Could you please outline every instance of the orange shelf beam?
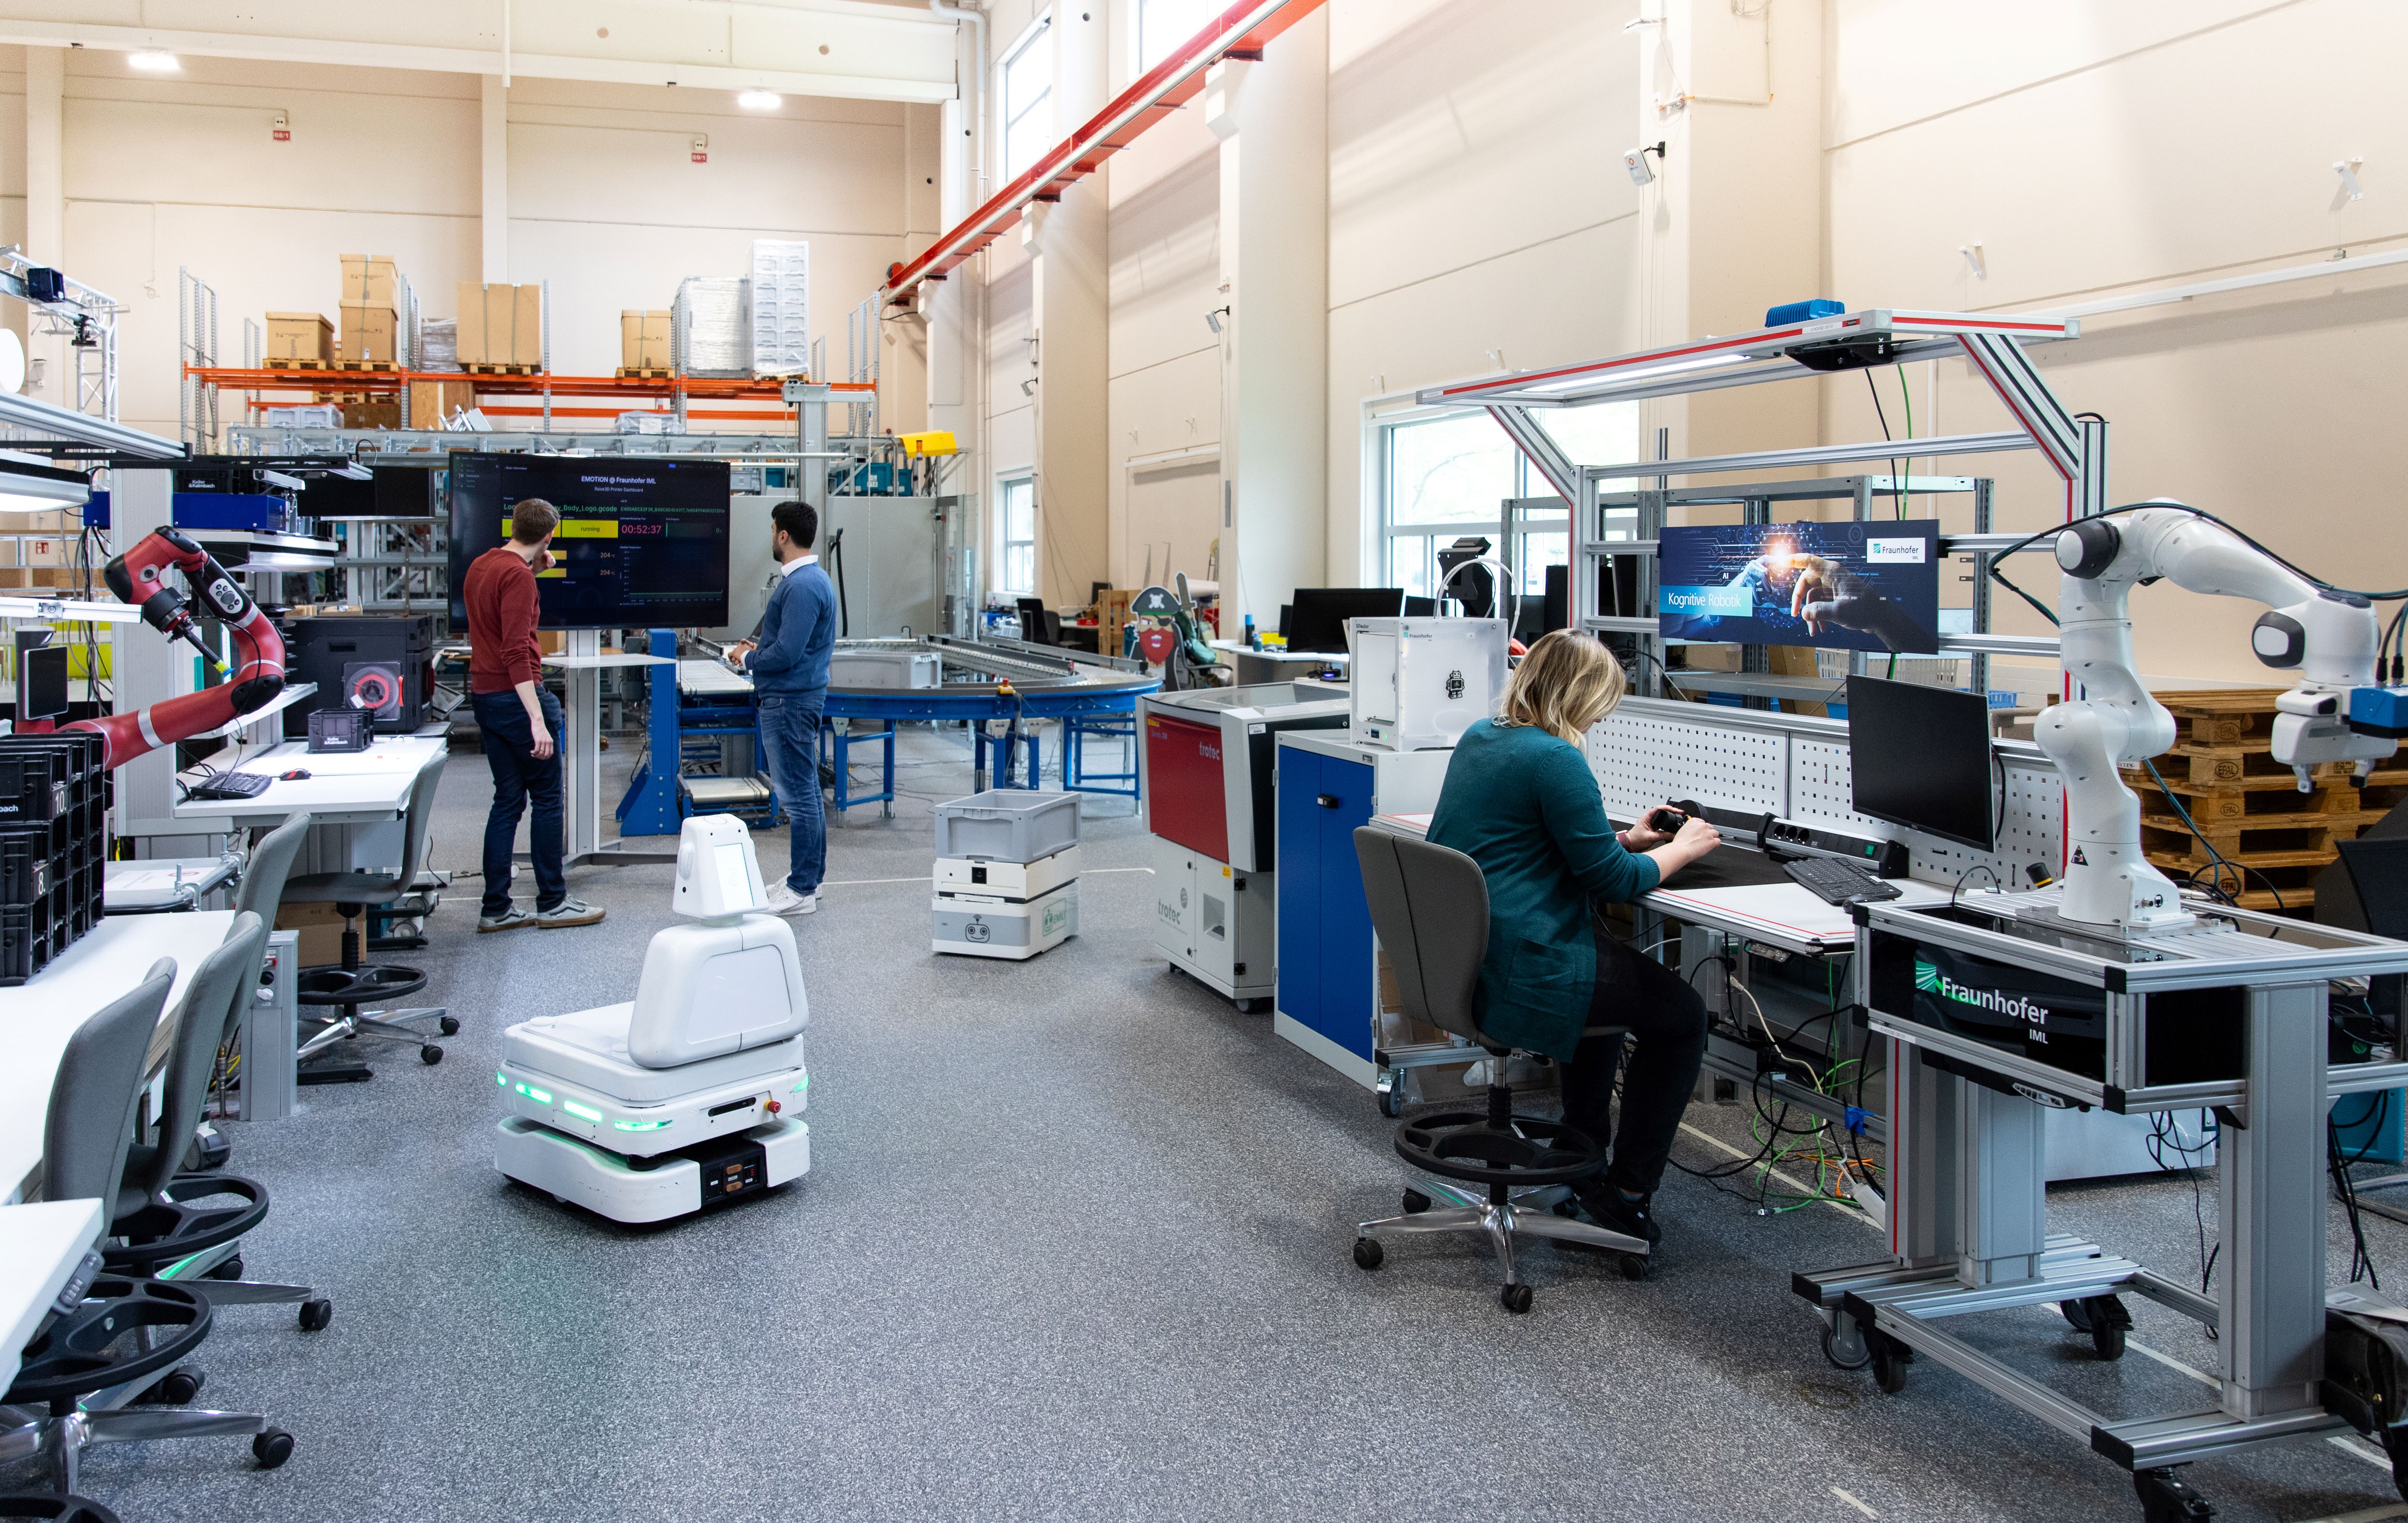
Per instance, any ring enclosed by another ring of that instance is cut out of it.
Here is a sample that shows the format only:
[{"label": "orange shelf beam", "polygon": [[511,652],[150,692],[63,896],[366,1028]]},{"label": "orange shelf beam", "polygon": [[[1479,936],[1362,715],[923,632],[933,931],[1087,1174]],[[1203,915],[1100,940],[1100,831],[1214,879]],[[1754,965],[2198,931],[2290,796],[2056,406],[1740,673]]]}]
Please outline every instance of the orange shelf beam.
[{"label": "orange shelf beam", "polygon": [[[672,399],[681,392],[690,399],[757,401],[782,404],[782,382],[776,378],[693,377],[663,378],[608,376],[465,374],[458,372],[313,370],[187,366],[183,373],[201,383],[234,391],[398,392],[411,382],[471,383],[479,395],[538,395]],[[873,392],[877,385],[867,382],[830,382],[831,391]]]}]

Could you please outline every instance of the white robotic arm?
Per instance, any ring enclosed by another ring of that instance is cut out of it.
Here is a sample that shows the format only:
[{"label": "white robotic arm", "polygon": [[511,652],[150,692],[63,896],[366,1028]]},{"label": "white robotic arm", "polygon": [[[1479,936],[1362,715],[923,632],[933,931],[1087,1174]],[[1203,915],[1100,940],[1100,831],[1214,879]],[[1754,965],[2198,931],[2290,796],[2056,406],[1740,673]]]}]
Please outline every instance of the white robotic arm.
[{"label": "white robotic arm", "polygon": [[2034,737],[2063,773],[2068,791],[2068,858],[2061,914],[2070,920],[2119,928],[2161,928],[2189,919],[2172,882],[2147,861],[2140,842],[2140,802],[2118,777],[2117,766],[2137,764],[2166,750],[2175,739],[2172,717],[2144,690],[2134,668],[2128,602],[2131,587],[2160,576],[2194,591],[2247,598],[2271,605],[2252,633],[2253,650],[2268,666],[2300,670],[2300,683],[2280,698],[2271,745],[2275,761],[2293,767],[2302,791],[2311,787],[2311,768],[2336,760],[2356,762],[2362,775],[2374,760],[2393,754],[2398,741],[2355,731],[2347,721],[2352,690],[2375,684],[2379,624],[2371,604],[2355,594],[2318,588],[2220,527],[2177,505],[2083,520],[2058,534],[2055,548],[2061,570],[2060,633],[2063,668],[2086,696],[2043,710]]}]

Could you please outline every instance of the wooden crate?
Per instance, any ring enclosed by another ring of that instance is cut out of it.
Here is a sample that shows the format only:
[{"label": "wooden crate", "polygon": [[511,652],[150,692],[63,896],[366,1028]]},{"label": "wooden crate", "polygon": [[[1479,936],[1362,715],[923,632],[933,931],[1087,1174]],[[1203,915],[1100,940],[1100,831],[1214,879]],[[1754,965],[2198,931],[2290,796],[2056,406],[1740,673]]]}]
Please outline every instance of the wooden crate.
[{"label": "wooden crate", "polygon": [[395,362],[377,360],[343,360],[281,359],[270,358],[263,362],[264,368],[293,370],[341,372],[397,372],[403,368]]},{"label": "wooden crate", "polygon": [[[2145,769],[2126,769],[2121,776],[2141,799],[2143,846],[2152,862],[2177,877],[2197,873],[2204,882],[2218,855],[2229,866],[2221,880],[2245,908],[2297,911],[2313,906],[2315,875],[2337,857],[2337,846],[2383,818],[2390,799],[2364,794],[2353,782],[2350,763],[2329,763],[2311,769],[2309,790],[2300,791],[2294,770],[2273,761],[2270,740],[2281,689],[2166,691],[2156,695],[2176,720],[2176,743],[2155,762],[2165,787]],[[2167,799],[2170,792],[2191,820],[2186,825]],[[2408,786],[2408,768],[2398,781]]]},{"label": "wooden crate", "polygon": [[666,381],[674,378],[674,369],[664,367],[632,367],[621,366],[616,369],[615,376],[621,378],[633,378]]},{"label": "wooden crate", "polygon": [[482,362],[465,362],[461,367],[468,375],[516,376],[536,376],[542,373],[542,366],[533,363],[501,363]]}]

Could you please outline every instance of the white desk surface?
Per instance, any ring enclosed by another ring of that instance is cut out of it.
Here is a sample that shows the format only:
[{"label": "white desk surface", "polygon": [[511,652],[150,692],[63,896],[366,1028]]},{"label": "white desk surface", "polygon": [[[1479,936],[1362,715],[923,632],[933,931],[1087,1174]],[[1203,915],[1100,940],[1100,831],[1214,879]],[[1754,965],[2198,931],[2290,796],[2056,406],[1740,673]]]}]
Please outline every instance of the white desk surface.
[{"label": "white desk surface", "polygon": [[[257,822],[277,819],[306,811],[322,817],[399,814],[418,773],[445,755],[449,744],[441,735],[382,736],[364,751],[309,753],[306,740],[286,741],[243,759],[235,770],[275,776],[288,770],[305,770],[312,776],[297,781],[274,781],[262,793],[248,799],[189,800],[172,805],[175,818],[202,818]],[[222,751],[209,760],[220,766],[231,754]],[[184,781],[198,781],[197,771],[179,775]]]},{"label": "white desk surface", "polygon": [[98,1242],[104,1226],[103,1203],[94,1199],[0,1205],[0,1240],[9,1244],[9,1252],[0,1256],[0,1389],[7,1386],[20,1368],[21,1355],[84,1254]]},{"label": "white desk surface", "polygon": [[1208,642],[1211,648],[1229,652],[1247,654],[1271,661],[1288,661],[1321,665],[1346,665],[1352,659],[1348,652],[1309,652],[1278,648],[1255,648],[1237,640],[1215,639]]},{"label": "white desk surface", "polygon": [[208,892],[233,877],[241,864],[237,859],[221,858],[152,859],[105,863],[104,886],[106,909],[115,911],[165,908]]},{"label": "white desk surface", "polygon": [[735,695],[751,693],[753,690],[752,679],[728,668],[724,662],[710,659],[684,658],[678,662],[677,679],[681,691],[701,695]]},{"label": "white desk surface", "polygon": [[[138,986],[153,961],[164,956],[176,961],[175,980],[162,1011],[162,1021],[174,1011],[203,960],[223,943],[235,918],[234,911],[201,911],[179,915],[106,918],[44,971],[24,984],[0,989],[0,1048],[8,1058],[0,1067],[0,1189],[18,1196],[39,1163],[50,1091],[65,1045],[86,1018]],[[154,1036],[151,1065],[163,1059]]]},{"label": "white desk surface", "polygon": [[672,659],[638,653],[609,653],[582,656],[547,653],[540,656],[542,665],[566,670],[593,670],[671,663]]}]

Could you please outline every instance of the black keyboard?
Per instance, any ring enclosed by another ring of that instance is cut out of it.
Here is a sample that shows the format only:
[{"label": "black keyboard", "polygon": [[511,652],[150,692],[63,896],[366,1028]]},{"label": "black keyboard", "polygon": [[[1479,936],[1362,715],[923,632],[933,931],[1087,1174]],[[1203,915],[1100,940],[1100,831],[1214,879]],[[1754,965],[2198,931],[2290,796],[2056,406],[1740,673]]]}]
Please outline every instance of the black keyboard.
[{"label": "black keyboard", "polygon": [[254,798],[264,792],[275,779],[268,775],[236,772],[219,772],[188,789],[186,796],[192,800],[243,800]]},{"label": "black keyboard", "polygon": [[1781,865],[1792,879],[1830,904],[1841,905],[1856,901],[1885,900],[1899,897],[1900,890],[1856,863],[1840,859],[1817,857],[1788,861]]}]

